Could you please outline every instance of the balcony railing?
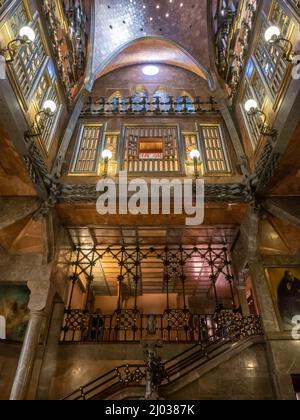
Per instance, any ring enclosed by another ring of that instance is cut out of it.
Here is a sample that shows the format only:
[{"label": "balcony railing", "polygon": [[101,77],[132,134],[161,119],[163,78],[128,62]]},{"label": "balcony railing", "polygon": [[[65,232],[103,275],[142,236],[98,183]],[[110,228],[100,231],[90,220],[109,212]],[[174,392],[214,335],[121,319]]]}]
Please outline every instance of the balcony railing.
[{"label": "balcony railing", "polygon": [[132,98],[121,98],[110,101],[102,97],[95,97],[89,96],[84,106],[81,115],[83,117],[89,116],[114,115],[123,115],[127,116],[138,115],[146,115],[150,114],[154,116],[181,115],[193,115],[218,112],[217,103],[213,97],[203,100],[200,98],[195,98],[193,101],[188,98],[184,98],[177,100],[171,97],[166,101],[161,100],[161,98],[154,98],[153,101],[146,98],[142,98],[139,100],[135,100]]},{"label": "balcony railing", "polygon": [[115,343],[138,342],[145,340],[157,340],[168,343],[205,343],[212,337],[217,335],[222,336],[222,332],[228,324],[238,326],[241,331],[246,335],[248,330],[261,324],[253,322],[259,318],[254,317],[243,318],[240,313],[235,313],[230,310],[225,310],[220,313],[212,315],[205,315],[193,314],[188,310],[167,310],[162,314],[142,314],[137,310],[121,310],[117,311],[112,315],[104,315],[92,314],[86,311],[80,310],[66,310],[65,319],[62,330],[61,341],[72,343],[84,343],[111,342]]}]

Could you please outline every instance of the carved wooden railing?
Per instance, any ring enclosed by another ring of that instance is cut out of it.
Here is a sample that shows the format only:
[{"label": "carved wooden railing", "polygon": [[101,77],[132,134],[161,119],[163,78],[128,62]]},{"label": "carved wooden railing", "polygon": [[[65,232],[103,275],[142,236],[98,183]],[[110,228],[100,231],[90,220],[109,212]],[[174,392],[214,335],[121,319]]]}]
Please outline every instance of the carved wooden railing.
[{"label": "carved wooden railing", "polygon": [[[236,343],[241,342],[251,337],[258,337],[264,335],[260,318],[255,316],[246,317],[231,315],[231,322],[228,314],[220,314],[220,319],[226,320],[227,325],[220,327],[213,336],[209,337],[205,342],[197,344],[159,366],[159,370],[164,373],[161,376],[160,388],[164,388],[188,375],[197,369],[221,355],[226,351],[231,349]],[[123,365],[112,370],[78,389],[71,394],[64,398],[64,400],[103,400],[129,388],[134,388],[134,392],[143,391],[147,384],[147,373],[149,373],[149,366],[146,362],[144,365]]]}]

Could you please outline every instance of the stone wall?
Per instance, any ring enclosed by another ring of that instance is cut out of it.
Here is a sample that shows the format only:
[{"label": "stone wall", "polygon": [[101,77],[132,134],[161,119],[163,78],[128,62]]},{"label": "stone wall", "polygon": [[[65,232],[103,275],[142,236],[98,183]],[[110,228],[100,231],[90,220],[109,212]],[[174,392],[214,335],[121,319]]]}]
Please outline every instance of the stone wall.
[{"label": "stone wall", "polygon": [[[60,399],[66,396],[82,386],[113,369],[124,364],[144,364],[144,350],[142,345],[138,344],[127,345],[117,344],[97,344],[63,345],[59,345],[56,362],[56,371],[49,379],[49,400],[55,400]],[[163,359],[167,360],[175,356],[185,350],[188,346],[180,345],[168,345],[159,351]],[[52,364],[54,360],[48,359],[47,363]]]},{"label": "stone wall", "polygon": [[265,344],[256,344],[217,367],[194,382],[172,395],[172,399],[177,400],[267,400],[275,400],[276,398],[267,360]]}]

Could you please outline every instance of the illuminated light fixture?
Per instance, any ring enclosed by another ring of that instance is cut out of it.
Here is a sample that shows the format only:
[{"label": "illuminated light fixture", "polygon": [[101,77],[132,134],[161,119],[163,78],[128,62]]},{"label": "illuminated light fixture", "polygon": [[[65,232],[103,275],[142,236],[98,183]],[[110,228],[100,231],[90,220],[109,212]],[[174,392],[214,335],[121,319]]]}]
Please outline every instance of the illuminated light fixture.
[{"label": "illuminated light fixture", "polygon": [[293,62],[293,57],[294,55],[293,50],[293,46],[292,42],[288,39],[282,37],[279,27],[273,25],[268,28],[265,32],[264,37],[266,42],[270,45],[275,45],[280,49],[282,53],[282,57],[287,61],[289,62]]},{"label": "illuminated light fixture", "polygon": [[19,37],[10,41],[6,47],[2,49],[0,49],[0,55],[2,55],[5,59],[6,63],[11,63],[14,61],[17,51],[20,47],[24,45],[33,43],[36,39],[36,35],[34,31],[31,27],[27,26],[25,26],[21,28],[19,33]]},{"label": "illuminated light fixture", "polygon": [[193,160],[197,159],[195,160],[198,160],[199,159],[201,155],[199,151],[195,149],[196,150],[192,150],[190,154],[190,158]]},{"label": "illuminated light fixture", "polygon": [[31,128],[31,129],[26,132],[25,133],[25,138],[37,137],[42,135],[44,129],[44,125],[41,121],[41,116],[45,116],[48,118],[53,118],[57,110],[57,104],[52,100],[46,100],[43,104],[42,106],[42,110],[35,115],[35,122]]},{"label": "illuminated light fixture", "polygon": [[244,107],[245,110],[250,116],[254,116],[259,115],[262,117],[262,121],[259,125],[259,127],[261,135],[268,136],[275,138],[277,135],[277,130],[270,127],[269,126],[266,122],[267,121],[267,117],[265,113],[261,110],[259,109],[259,105],[255,99],[250,99],[245,102]]},{"label": "illuminated light fixture", "polygon": [[159,68],[157,66],[151,65],[147,65],[149,66],[145,66],[142,71],[143,71],[143,74],[147,76],[154,76],[159,74]]},{"label": "illuminated light fixture", "polygon": [[56,103],[52,100],[46,100],[43,105],[43,110],[48,114],[54,114],[56,112],[57,108],[57,107]]},{"label": "illuminated light fixture", "polygon": [[265,39],[267,43],[273,42],[279,38],[281,34],[280,29],[276,26],[272,26],[268,28],[265,33]]},{"label": "illuminated light fixture", "polygon": [[258,104],[257,101],[253,99],[249,99],[245,104],[245,109],[247,113],[252,113],[257,111],[259,107],[258,108]]},{"label": "illuminated light fixture", "polygon": [[104,149],[102,153],[102,157],[104,164],[103,177],[105,177],[106,178],[108,174],[108,168],[109,162],[112,158],[113,157],[113,153],[108,149]]},{"label": "illuminated light fixture", "polygon": [[111,151],[107,149],[102,152],[102,157],[104,161],[106,160],[108,161],[112,159],[113,155]]},{"label": "illuminated light fixture", "polygon": [[19,33],[20,37],[23,39],[28,39],[32,44],[35,41],[36,37],[36,35],[34,31],[31,27],[27,26],[23,26],[25,27],[22,27]]},{"label": "illuminated light fixture", "polygon": [[198,166],[200,162],[200,159],[201,155],[199,151],[200,150],[195,149],[190,152],[190,157],[192,161],[193,159],[194,165],[194,174],[195,178],[197,178],[199,177],[199,173]]}]

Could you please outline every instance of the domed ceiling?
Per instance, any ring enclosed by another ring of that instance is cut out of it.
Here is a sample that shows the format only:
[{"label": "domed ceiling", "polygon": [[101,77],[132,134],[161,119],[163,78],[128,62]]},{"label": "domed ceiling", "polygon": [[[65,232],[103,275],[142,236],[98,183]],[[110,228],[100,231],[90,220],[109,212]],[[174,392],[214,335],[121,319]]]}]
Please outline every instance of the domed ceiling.
[{"label": "domed ceiling", "polygon": [[[157,63],[162,62],[177,65],[182,62],[184,67],[196,72],[203,77],[209,78],[209,69],[210,65],[209,52],[208,18],[209,14],[208,9],[209,0],[95,0],[94,21],[95,28],[94,37],[92,72],[95,77],[107,72],[106,66],[113,66],[112,62],[117,59],[116,68],[120,67],[120,62],[129,64],[133,64],[134,58],[134,52],[131,47],[137,40],[154,39],[152,50],[148,42],[146,51],[143,56],[142,48],[138,48],[136,59],[140,64],[143,59],[146,63],[154,59]],[[157,40],[168,42],[168,49],[159,49],[155,43]],[[129,48],[132,57],[126,61],[123,55],[120,59],[119,54]]]}]

